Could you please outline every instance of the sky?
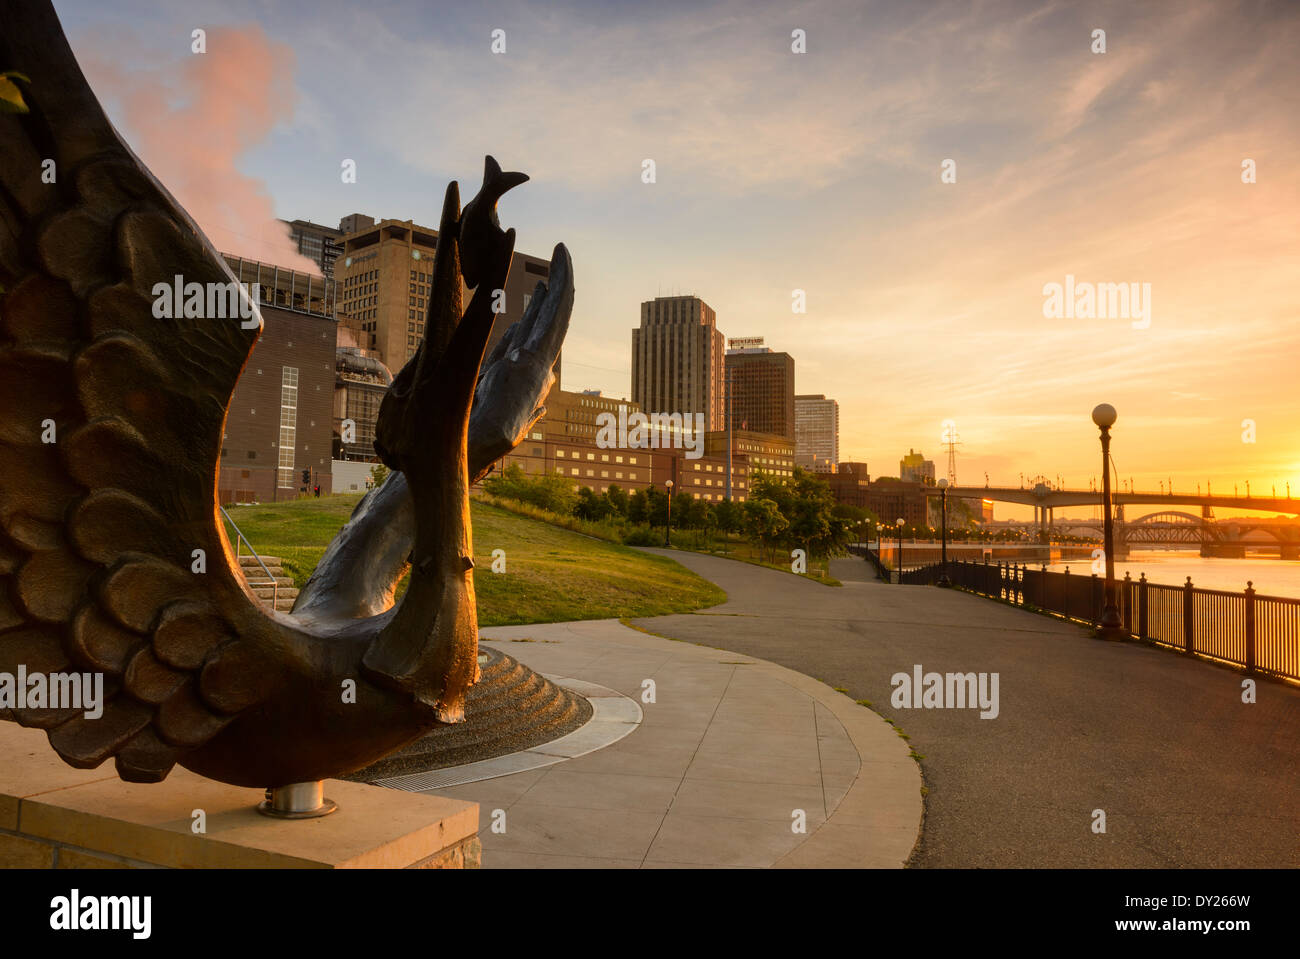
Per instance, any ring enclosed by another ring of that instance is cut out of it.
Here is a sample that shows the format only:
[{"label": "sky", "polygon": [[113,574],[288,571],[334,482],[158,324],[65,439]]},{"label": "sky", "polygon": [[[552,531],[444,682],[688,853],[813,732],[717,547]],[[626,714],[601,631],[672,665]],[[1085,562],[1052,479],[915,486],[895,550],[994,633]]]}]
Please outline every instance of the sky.
[{"label": "sky", "polygon": [[[272,216],[331,224],[352,211],[436,225],[445,182],[460,179],[463,199],[477,190],[485,152],[533,179],[501,201],[502,222],[518,231],[517,249],[545,257],[562,240],[575,260],[576,300],[563,363],[564,387],[629,396],[631,337],[643,299],[693,293],[713,307],[726,336],[759,336],[796,359],[796,389],[840,401],[842,460],[866,460],[873,475],[897,475],[900,456],[917,448],[945,474],[944,420],[956,423],[958,484],[1014,485],[1039,474],[1084,489],[1101,470],[1092,407],[1106,401],[1118,409],[1112,451],[1119,476],[1147,490],[1172,480],[1175,490],[1300,490],[1300,176],[1300,4],[1281,2],[1109,2],[505,3],[55,0],[71,43],[114,123],[220,247],[252,255],[283,249]],[[1146,308],[1140,316],[1049,315],[1047,290],[1070,284],[1137,284]],[[206,54],[191,53],[193,30],[207,30]],[[356,161],[356,183],[341,178],[343,161]]]}]

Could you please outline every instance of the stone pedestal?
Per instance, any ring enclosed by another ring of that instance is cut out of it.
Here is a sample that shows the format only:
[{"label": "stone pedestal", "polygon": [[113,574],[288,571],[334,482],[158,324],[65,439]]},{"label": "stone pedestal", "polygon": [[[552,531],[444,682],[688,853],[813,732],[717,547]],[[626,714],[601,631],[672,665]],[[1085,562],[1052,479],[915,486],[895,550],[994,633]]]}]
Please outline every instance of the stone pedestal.
[{"label": "stone pedestal", "polygon": [[339,811],[316,820],[277,820],[259,814],[255,808],[264,795],[261,790],[223,785],[178,768],[161,784],[125,784],[117,778],[110,760],[97,770],[76,770],[64,764],[50,748],[43,732],[0,721],[0,868],[129,868],[133,867],[202,868],[470,868],[479,866],[478,804],[336,780],[325,782],[325,795],[339,804]]}]

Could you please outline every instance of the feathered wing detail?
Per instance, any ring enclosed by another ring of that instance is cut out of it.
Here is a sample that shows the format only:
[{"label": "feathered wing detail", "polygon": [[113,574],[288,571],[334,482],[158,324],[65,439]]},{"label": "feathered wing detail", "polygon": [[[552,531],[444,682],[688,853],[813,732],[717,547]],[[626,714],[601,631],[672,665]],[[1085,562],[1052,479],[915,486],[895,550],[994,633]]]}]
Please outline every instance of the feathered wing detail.
[{"label": "feathered wing detail", "polygon": [[[0,117],[0,672],[100,671],[106,700],[102,716],[88,719],[82,709],[14,708],[0,713],[23,724],[46,728],[52,745],[69,764],[89,769],[114,756],[122,779],[159,781],[186,752],[209,741],[240,713],[266,700],[273,671],[258,667],[265,650],[282,643],[285,627],[257,607],[236,572],[215,510],[215,485],[227,403],[261,326],[233,317],[155,317],[155,283],[233,284],[236,280],[202,233],[118,137],[86,83],[48,5],[0,0],[0,69],[18,70],[32,80],[23,90],[31,112]],[[55,182],[42,182],[47,160],[54,160]]]}]

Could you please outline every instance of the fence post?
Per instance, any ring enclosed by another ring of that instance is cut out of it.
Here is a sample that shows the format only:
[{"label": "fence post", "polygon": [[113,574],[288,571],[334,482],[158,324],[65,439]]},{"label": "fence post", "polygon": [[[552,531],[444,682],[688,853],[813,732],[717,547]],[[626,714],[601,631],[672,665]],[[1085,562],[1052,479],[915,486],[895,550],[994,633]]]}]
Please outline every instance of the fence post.
[{"label": "fence post", "polygon": [[1126,570],[1124,578],[1122,590],[1123,608],[1123,624],[1126,634],[1133,635],[1133,624],[1131,594],[1131,586],[1132,584],[1130,572]]},{"label": "fence post", "polygon": [[1249,581],[1245,593],[1245,667],[1247,672],[1253,672],[1255,668],[1256,654],[1255,605],[1255,591],[1253,587],[1253,581]]},{"label": "fence post", "polygon": [[1184,588],[1184,616],[1185,648],[1188,653],[1194,653],[1194,617],[1193,586],[1190,576],[1187,576]]},{"label": "fence post", "polygon": [[1145,571],[1140,574],[1138,603],[1139,607],[1138,624],[1139,639],[1147,639],[1149,635],[1148,628],[1149,623],[1148,612],[1148,582],[1145,576]]},{"label": "fence post", "polygon": [[1061,614],[1066,618],[1069,619],[1069,599],[1070,571],[1067,565],[1063,571],[1063,597]]}]

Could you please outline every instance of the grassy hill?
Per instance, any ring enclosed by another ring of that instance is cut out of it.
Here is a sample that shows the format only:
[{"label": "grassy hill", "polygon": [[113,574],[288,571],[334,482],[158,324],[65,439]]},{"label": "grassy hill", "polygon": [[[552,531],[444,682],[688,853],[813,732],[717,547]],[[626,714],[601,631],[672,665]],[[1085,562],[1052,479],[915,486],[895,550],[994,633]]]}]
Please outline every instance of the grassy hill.
[{"label": "grassy hill", "polygon": [[[471,504],[476,588],[480,626],[491,626],[617,617],[641,617],[689,611],[725,602],[725,592],[668,559],[580,534],[473,500]],[[314,569],[329,542],[347,520],[361,496],[341,495],[228,509],[233,520],[259,553],[281,557],[286,570],[301,588]],[[505,550],[506,572],[497,575],[491,571],[493,549]]]}]

